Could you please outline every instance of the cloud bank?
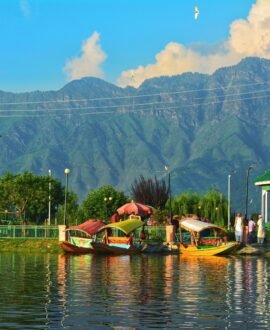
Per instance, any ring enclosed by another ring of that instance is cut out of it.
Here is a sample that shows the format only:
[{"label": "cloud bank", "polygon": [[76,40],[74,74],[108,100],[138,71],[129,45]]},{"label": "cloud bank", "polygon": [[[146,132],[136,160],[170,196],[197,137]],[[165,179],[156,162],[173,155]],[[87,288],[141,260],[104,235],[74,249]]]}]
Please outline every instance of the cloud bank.
[{"label": "cloud bank", "polygon": [[136,87],[140,85],[144,80],[163,75],[175,75],[187,72],[213,73],[218,68],[235,64],[245,57],[250,56],[256,56],[270,59],[270,0],[257,0],[256,4],[253,5],[246,20],[240,19],[235,21],[231,24],[229,38],[216,53],[207,54],[203,54],[191,47],[187,47],[179,43],[173,42],[168,43],[155,57],[155,62],[145,66],[141,65],[136,68],[122,72],[117,81],[118,84],[123,87],[128,85]]},{"label": "cloud bank", "polygon": [[103,51],[99,42],[100,36],[99,32],[95,32],[83,43],[81,51],[81,55],[75,58],[68,60],[65,65],[64,70],[70,80],[79,79],[83,77],[90,76],[98,77],[103,78],[104,74],[101,66],[105,60],[107,56],[104,51]]}]

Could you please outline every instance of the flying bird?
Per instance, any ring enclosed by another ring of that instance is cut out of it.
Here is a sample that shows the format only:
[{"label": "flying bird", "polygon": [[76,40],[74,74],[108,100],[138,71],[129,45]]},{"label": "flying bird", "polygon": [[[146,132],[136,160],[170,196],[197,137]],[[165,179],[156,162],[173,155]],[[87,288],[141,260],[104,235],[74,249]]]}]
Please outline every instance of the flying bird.
[{"label": "flying bird", "polygon": [[199,15],[199,10],[197,6],[195,6],[194,9],[194,17],[196,21]]}]

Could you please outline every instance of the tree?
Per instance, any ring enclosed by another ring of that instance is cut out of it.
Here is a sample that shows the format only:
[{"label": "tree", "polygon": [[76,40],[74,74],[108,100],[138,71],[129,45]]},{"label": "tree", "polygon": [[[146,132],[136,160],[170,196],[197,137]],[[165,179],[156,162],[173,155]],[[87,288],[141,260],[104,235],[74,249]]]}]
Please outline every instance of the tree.
[{"label": "tree", "polygon": [[129,201],[129,198],[125,196],[123,192],[116,191],[112,186],[107,185],[100,188],[96,190],[91,191],[83,202],[79,210],[81,221],[90,218],[102,219],[108,221],[111,215],[116,212],[117,208]]},{"label": "tree", "polygon": [[[73,191],[69,191],[67,195],[66,219],[66,224],[67,226],[71,226],[76,225],[80,223],[79,209],[77,193],[76,195]],[[56,215],[56,220],[57,224],[63,224],[64,222],[64,204],[61,204],[58,209]]]},{"label": "tree", "polygon": [[[28,220],[32,221],[38,224],[44,221],[48,215],[48,192],[49,184],[47,176],[36,176],[29,172],[25,172],[22,174],[12,174],[8,171],[4,176],[0,177],[0,209],[18,212],[19,217],[21,222]],[[64,190],[60,183],[51,177],[51,190],[52,212],[52,216],[54,215],[59,204],[63,203],[64,197]]]},{"label": "tree", "polygon": [[173,213],[181,216],[187,214],[198,214],[200,209],[200,200],[201,198],[199,194],[195,192],[185,192],[180,195],[176,196],[175,197],[172,201],[172,205]]},{"label": "tree", "polygon": [[153,179],[150,178],[146,180],[142,174],[139,179],[135,179],[131,187],[132,196],[135,201],[140,202],[144,204],[153,206],[153,207],[162,209],[164,208],[169,197],[169,192],[164,179],[159,181],[156,177]]},{"label": "tree", "polygon": [[225,226],[227,217],[228,203],[226,198],[224,198],[223,194],[219,191],[218,190],[213,188],[207,192],[206,192],[201,201],[201,209],[203,216],[208,218],[214,223],[221,226]]},{"label": "tree", "polygon": [[199,195],[198,193],[194,192],[185,192],[175,197],[172,202],[172,208],[174,213],[181,216],[187,214],[196,214],[200,217],[208,218],[211,222],[217,225],[221,226],[225,226],[227,221],[227,216],[228,204],[227,199],[223,196],[221,192],[214,188],[212,188],[203,195]]}]

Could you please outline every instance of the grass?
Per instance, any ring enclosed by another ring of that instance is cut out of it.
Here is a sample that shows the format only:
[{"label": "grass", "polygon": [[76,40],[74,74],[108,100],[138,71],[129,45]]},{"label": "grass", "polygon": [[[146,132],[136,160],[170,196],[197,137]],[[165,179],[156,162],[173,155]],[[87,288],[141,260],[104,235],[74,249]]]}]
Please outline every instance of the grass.
[{"label": "grass", "polygon": [[59,244],[58,238],[57,240],[47,239],[23,239],[19,238],[17,239],[0,239],[0,252],[12,252],[37,253],[35,252],[44,253],[62,253],[62,250]]}]

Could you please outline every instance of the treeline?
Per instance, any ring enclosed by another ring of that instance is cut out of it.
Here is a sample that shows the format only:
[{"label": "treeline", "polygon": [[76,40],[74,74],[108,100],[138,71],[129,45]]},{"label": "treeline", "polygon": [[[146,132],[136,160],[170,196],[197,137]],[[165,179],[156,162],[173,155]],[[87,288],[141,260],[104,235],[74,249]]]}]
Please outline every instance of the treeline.
[{"label": "treeline", "polygon": [[[198,216],[207,218],[218,225],[227,226],[227,210],[228,205],[227,200],[221,192],[216,189],[211,189],[205,193],[201,194],[194,192],[185,192],[171,197],[171,202],[169,188],[165,180],[149,179],[140,176],[131,186],[131,196],[127,196],[122,192],[118,191],[111,186],[103,186],[98,189],[90,191],[82,203],[78,203],[78,196],[70,190],[67,191],[66,200],[66,224],[71,225],[79,224],[87,219],[94,218],[102,219],[108,222],[110,221],[110,217],[121,205],[132,200],[150,205],[156,209],[155,218],[158,222],[164,222],[171,212],[175,215],[197,214]],[[62,224],[64,219],[65,187],[62,183],[55,178],[50,176],[37,176],[29,172],[25,172],[22,174],[17,174],[7,173],[0,178],[0,210],[1,214],[0,219],[2,224],[6,223],[19,224],[25,223],[32,224],[45,224],[48,220],[49,210],[50,208],[51,224]]]}]

